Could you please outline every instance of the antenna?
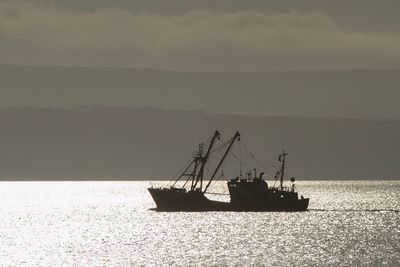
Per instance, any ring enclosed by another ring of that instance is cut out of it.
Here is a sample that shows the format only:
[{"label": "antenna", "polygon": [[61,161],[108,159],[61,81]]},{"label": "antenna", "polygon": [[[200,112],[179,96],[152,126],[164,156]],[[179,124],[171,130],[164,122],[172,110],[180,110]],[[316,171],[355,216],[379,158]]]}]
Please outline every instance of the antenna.
[{"label": "antenna", "polygon": [[284,151],[286,150],[283,150],[281,155],[279,157],[279,161],[282,163],[280,175],[280,189],[283,190],[283,181],[284,177],[285,165],[286,156],[289,155]]},{"label": "antenna", "polygon": [[239,176],[241,180],[243,174],[242,167],[242,141],[241,143],[239,139],[239,159],[240,165],[239,163],[240,167],[240,174]]}]

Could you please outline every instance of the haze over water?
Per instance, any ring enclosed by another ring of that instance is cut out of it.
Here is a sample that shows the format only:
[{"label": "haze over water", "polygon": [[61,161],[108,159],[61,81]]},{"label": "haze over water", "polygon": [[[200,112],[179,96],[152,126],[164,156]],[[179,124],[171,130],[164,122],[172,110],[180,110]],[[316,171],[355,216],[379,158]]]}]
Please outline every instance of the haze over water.
[{"label": "haze over water", "polygon": [[[335,266],[374,266],[379,265],[396,266],[400,265],[400,181],[302,181],[297,183],[299,193],[311,198],[310,211],[298,213],[245,213],[215,212],[193,213],[162,213],[151,210],[155,205],[147,191],[149,182],[0,182],[0,239],[0,266],[56,266],[87,265],[91,266],[182,265],[259,265],[290,266],[294,265]],[[216,185],[218,190],[223,188],[224,182]]]}]

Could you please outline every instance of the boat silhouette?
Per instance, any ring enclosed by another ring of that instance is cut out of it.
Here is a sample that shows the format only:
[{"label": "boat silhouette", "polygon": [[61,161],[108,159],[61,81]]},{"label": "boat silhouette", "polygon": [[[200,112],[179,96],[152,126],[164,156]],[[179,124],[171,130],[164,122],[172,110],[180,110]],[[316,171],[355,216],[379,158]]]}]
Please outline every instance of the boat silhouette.
[{"label": "boat silhouette", "polygon": [[207,198],[208,191],[212,183],[220,171],[223,164],[236,142],[240,141],[240,133],[236,132],[234,136],[226,142],[220,147],[225,148],[224,152],[212,174],[208,180],[204,180],[205,169],[213,153],[219,149],[214,149],[216,141],[220,139],[220,133],[215,131],[207,148],[203,143],[199,145],[199,149],[195,153],[191,162],[178,177],[169,187],[155,187],[153,186],[148,189],[157,207],[156,211],[248,211],[306,211],[309,203],[309,198],[299,197],[294,185],[295,179],[291,178],[292,186],[289,188],[283,186],[287,153],[284,150],[279,156],[280,167],[274,178],[280,180],[280,186],[271,188],[263,177],[264,173],[257,174],[257,169],[240,176],[234,178],[228,179],[227,185],[229,190],[230,202],[217,201]]}]

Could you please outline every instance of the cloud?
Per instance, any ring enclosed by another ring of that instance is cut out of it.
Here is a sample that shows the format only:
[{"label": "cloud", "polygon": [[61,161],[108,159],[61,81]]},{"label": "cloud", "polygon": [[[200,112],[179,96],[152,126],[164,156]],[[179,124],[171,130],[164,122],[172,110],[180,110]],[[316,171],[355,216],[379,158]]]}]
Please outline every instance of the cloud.
[{"label": "cloud", "polygon": [[325,14],[317,12],[298,13],[298,12],[265,14],[252,11],[241,11],[233,13],[215,13],[205,10],[194,10],[178,15],[144,14],[135,14],[119,8],[97,9],[91,12],[73,12],[57,8],[46,1],[1,1],[0,6],[0,63],[11,64],[99,65],[104,66],[124,66],[187,70],[242,71],[260,71],[282,69],[377,68],[400,68],[400,34],[395,33],[359,32],[349,32],[340,28]]}]

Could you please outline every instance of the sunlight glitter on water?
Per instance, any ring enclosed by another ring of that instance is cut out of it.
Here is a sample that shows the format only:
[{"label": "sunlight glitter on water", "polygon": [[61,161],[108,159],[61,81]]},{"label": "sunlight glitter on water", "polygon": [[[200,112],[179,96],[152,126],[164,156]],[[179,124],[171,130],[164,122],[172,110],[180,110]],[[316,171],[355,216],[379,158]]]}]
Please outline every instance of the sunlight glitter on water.
[{"label": "sunlight glitter on water", "polygon": [[345,266],[386,265],[395,266],[400,264],[400,198],[400,181],[369,182],[363,181],[330,182],[314,181],[298,182],[298,189],[301,194],[311,198],[310,211],[301,213],[236,213],[232,212],[176,213],[165,213],[148,210],[155,206],[146,189],[149,182],[0,182],[0,208],[2,215],[0,219],[0,266],[43,266],[76,265],[99,266],[166,265],[272,265],[281,266],[304,265]]}]

